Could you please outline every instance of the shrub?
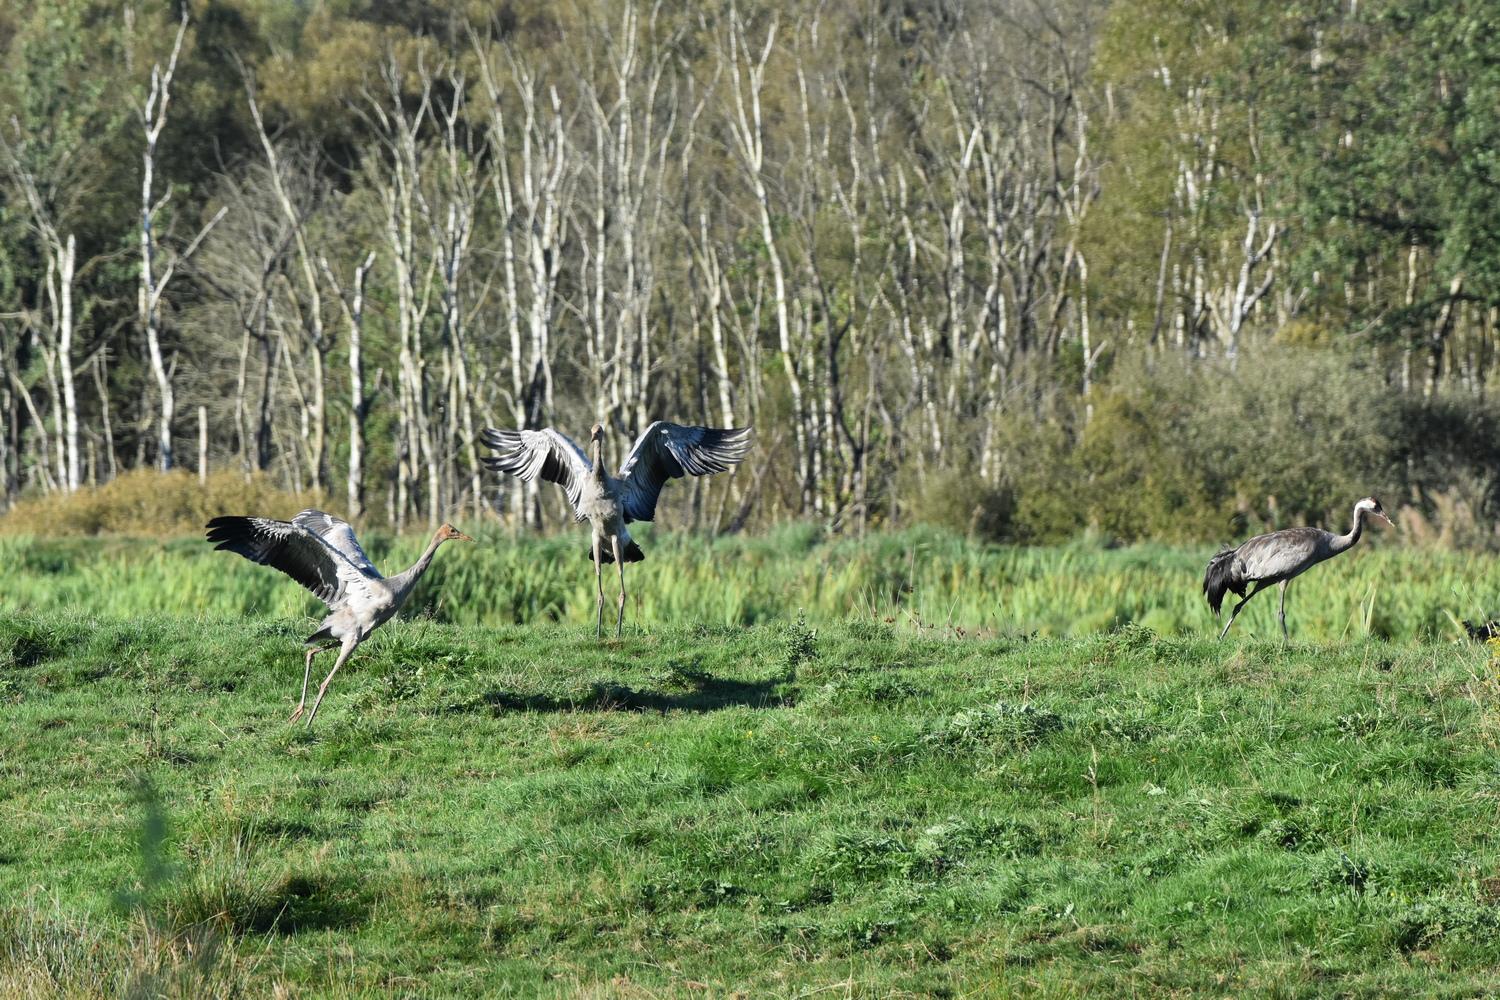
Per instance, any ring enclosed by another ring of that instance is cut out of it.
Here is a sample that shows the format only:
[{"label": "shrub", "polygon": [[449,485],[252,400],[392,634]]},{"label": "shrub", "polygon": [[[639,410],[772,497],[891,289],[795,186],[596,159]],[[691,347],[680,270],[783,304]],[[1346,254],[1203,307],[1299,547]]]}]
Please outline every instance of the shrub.
[{"label": "shrub", "polygon": [[18,502],[0,520],[0,534],[45,536],[118,534],[158,537],[199,533],[207,520],[220,514],[240,512],[286,519],[305,507],[321,504],[320,494],[288,492],[279,488],[263,473],[248,477],[228,471],[211,474],[201,485],[196,476],[183,470],[161,473],[147,469],[125,473],[102,486],[82,489],[71,495],[54,494]]},{"label": "shrub", "polygon": [[1025,542],[1062,542],[1088,531],[1122,542],[1152,539],[1177,542],[1223,540],[1297,524],[1325,524],[1343,531],[1354,499],[1375,493],[1394,511],[1405,499],[1438,526],[1408,522],[1445,545],[1497,544],[1497,536],[1486,528],[1500,516],[1500,483],[1491,472],[1500,462],[1500,409],[1466,394],[1426,396],[1393,392],[1379,371],[1363,369],[1355,358],[1336,352],[1274,345],[1240,354],[1237,364],[1175,356],[1122,362],[1094,389],[1089,420],[1078,400],[1039,399],[1034,406],[1010,406],[986,417],[981,429],[995,450],[1004,489],[988,494],[958,473],[936,478],[926,492],[924,517],[968,533]]},{"label": "shrub", "polygon": [[1014,536],[1015,495],[1009,486],[990,483],[970,469],[951,469],[928,477],[922,486],[918,508],[923,523],[986,541],[1002,541]]}]

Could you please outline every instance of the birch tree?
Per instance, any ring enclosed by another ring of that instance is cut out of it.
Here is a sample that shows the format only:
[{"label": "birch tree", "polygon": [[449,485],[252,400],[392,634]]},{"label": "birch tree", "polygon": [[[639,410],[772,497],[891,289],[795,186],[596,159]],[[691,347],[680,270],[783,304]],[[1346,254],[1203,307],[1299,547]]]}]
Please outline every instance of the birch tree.
[{"label": "birch tree", "polygon": [[363,355],[363,341],[366,279],[376,260],[376,254],[372,249],[355,269],[348,293],[342,288],[327,258],[320,257],[319,264],[340,305],[347,326],[348,360],[350,374],[349,425],[349,453],[346,474],[347,503],[351,518],[362,518],[365,507],[365,489],[363,465],[365,425],[374,396],[366,390]]},{"label": "birch tree", "polygon": [[175,273],[179,261],[190,257],[225,212],[222,207],[204,226],[180,255],[162,247],[156,228],[157,219],[173,193],[170,185],[158,200],[154,194],[157,143],[166,125],[172,84],[188,25],[188,13],[185,5],[165,69],[159,62],[153,65],[148,90],[139,108],[139,117],[144,130],[143,167],[141,186],[139,246],[140,256],[140,282],[138,298],[139,324],[144,332],[150,364],[158,392],[157,467],[164,472],[173,466],[172,430],[175,413],[175,400],[171,370],[161,345],[160,310],[162,298]]},{"label": "birch tree", "polygon": [[[554,367],[558,346],[554,334],[562,299],[559,288],[573,199],[577,185],[577,167],[558,89],[543,83],[515,52],[481,42],[476,35],[474,41],[485,97],[491,165],[488,178],[497,213],[501,281],[500,298],[509,350],[509,368],[502,393],[508,402],[513,427],[538,428],[555,413]],[[539,515],[539,491],[534,483],[525,488],[524,518],[533,523]]]},{"label": "birch tree", "polygon": [[303,182],[295,193],[292,189],[292,176],[281,153],[267,131],[256,96],[253,79],[246,73],[246,100],[268,168],[267,175],[274,198],[295,246],[298,283],[289,292],[290,305],[296,314],[298,330],[307,348],[306,354],[311,364],[309,379],[308,435],[313,487],[322,490],[328,478],[326,451],[327,419],[325,366],[333,344],[325,329],[323,296],[315,253],[311,247],[306,225],[309,208],[297,202],[309,199],[312,170],[300,171]]},{"label": "birch tree", "polygon": [[577,227],[586,289],[589,368],[587,374],[605,421],[619,428],[644,428],[651,419],[653,369],[659,364],[660,338],[652,335],[657,249],[669,186],[669,155],[676,153],[673,171],[687,171],[690,144],[674,144],[678,107],[676,81],[671,74],[671,53],[676,37],[660,38],[655,7],[645,25],[634,2],[623,5],[618,30],[603,30],[604,62],[590,73],[604,82],[586,79],[581,86],[585,126],[590,135],[586,205],[581,206],[588,222]]},{"label": "birch tree", "polygon": [[425,502],[428,521],[435,526],[440,516],[441,498],[439,461],[431,433],[424,332],[432,304],[433,278],[441,258],[426,251],[419,239],[423,228],[418,191],[426,164],[426,151],[422,136],[432,114],[432,75],[424,70],[417,73],[420,92],[409,109],[403,89],[403,68],[389,52],[380,67],[384,92],[365,92],[362,109],[378,143],[379,155],[371,159],[367,174],[379,195],[397,300],[398,360],[394,377],[397,388],[399,438],[395,509],[398,525],[403,525],[417,498]]},{"label": "birch tree", "polygon": [[758,45],[751,46],[748,24],[731,2],[725,33],[717,50],[722,72],[729,77],[730,91],[727,127],[749,188],[772,281],[772,302],[777,342],[790,397],[802,505],[806,510],[814,506],[813,470],[807,408],[802,373],[804,355],[801,343],[794,341],[786,266],[776,234],[767,175],[766,136],[761,102],[766,85],[766,67],[774,51],[779,19],[773,12]]},{"label": "birch tree", "polygon": [[70,493],[80,487],[79,419],[76,394],[73,339],[75,326],[74,303],[77,245],[74,233],[62,234],[41,193],[36,175],[25,166],[12,144],[0,139],[0,152],[14,184],[22,191],[30,215],[31,225],[39,240],[46,264],[46,272],[42,286],[45,297],[45,316],[38,325],[47,330],[46,349],[50,357],[48,368],[61,386],[53,401],[57,428],[57,462],[61,489]]}]

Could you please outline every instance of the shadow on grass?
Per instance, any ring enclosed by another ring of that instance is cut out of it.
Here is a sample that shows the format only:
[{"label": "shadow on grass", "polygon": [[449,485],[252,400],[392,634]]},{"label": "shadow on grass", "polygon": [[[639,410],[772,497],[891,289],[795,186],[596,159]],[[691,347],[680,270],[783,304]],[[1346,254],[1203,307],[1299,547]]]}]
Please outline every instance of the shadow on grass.
[{"label": "shadow on grass", "polygon": [[677,712],[705,713],[736,707],[763,708],[788,707],[796,703],[794,687],[784,677],[757,681],[744,681],[699,675],[687,690],[676,692],[640,690],[628,686],[608,683],[594,683],[587,690],[560,696],[495,690],[449,707],[451,713],[487,711],[495,715],[517,712],[550,713],[588,711]]},{"label": "shadow on grass", "polygon": [[238,933],[291,935],[325,929],[341,929],[359,926],[368,919],[369,904],[363,897],[360,886],[351,881],[319,875],[287,874],[268,882],[239,876],[235,874],[187,888],[173,895],[169,905],[178,922],[187,925],[201,923],[218,925]]},{"label": "shadow on grass", "polygon": [[[179,862],[169,860],[171,839],[164,805],[149,775],[138,776],[134,795],[142,812],[139,835],[140,867],[137,883],[116,892],[116,904],[167,940],[191,933],[215,942],[223,935],[294,935],[300,932],[355,927],[367,921],[370,909],[368,878],[335,877],[319,872],[277,871],[278,840],[250,830],[226,842],[211,841]],[[135,991],[132,995],[157,995]]]}]

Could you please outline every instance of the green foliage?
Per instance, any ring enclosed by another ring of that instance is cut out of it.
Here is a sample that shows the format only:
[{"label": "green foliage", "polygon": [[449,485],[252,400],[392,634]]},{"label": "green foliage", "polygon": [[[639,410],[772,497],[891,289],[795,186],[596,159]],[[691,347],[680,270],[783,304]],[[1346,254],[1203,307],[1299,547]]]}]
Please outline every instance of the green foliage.
[{"label": "green foliage", "polygon": [[[1289,4],[1255,24],[1243,57],[1267,77],[1258,101],[1286,153],[1283,195],[1306,224],[1300,241],[1305,274],[1320,270],[1330,300],[1344,299],[1343,281],[1380,281],[1383,295],[1349,297],[1349,304],[1416,341],[1426,332],[1457,278],[1465,295],[1490,305],[1500,300],[1500,211],[1494,150],[1500,143],[1500,124],[1493,111],[1500,94],[1500,64],[1496,58],[1500,13],[1493,5],[1435,0],[1377,0],[1359,5],[1356,13],[1321,3]],[[1417,251],[1417,300],[1405,306],[1408,251]]]},{"label": "green foliage", "polygon": [[928,736],[930,742],[955,754],[971,754],[977,751],[1009,751],[1029,749],[1063,727],[1063,722],[1055,712],[1029,704],[1017,705],[1003,701],[959,712]]},{"label": "green foliage", "polygon": [[796,619],[786,627],[786,649],[784,661],[789,671],[793,671],[802,664],[817,659],[817,630],[809,628],[806,624],[803,612],[799,609]]},{"label": "green foliage", "polygon": [[1082,245],[1090,265],[1092,297],[1102,317],[1113,325],[1130,323],[1153,342],[1167,342],[1174,302],[1161,303],[1165,315],[1156,314],[1158,286],[1175,268],[1185,272],[1200,266],[1212,272],[1236,269],[1244,227],[1242,203],[1253,202],[1258,169],[1253,101],[1244,94],[1247,73],[1235,76],[1236,54],[1259,6],[1246,0],[1123,0],[1109,5],[1095,49],[1094,79],[1108,97],[1092,118],[1093,141],[1101,147],[1099,199],[1082,226]]},{"label": "green foliage", "polygon": [[1164,537],[1177,540],[1231,536],[1234,514],[1249,515],[1247,528],[1282,527],[1343,517],[1355,499],[1368,494],[1399,494],[1400,419],[1389,396],[1370,391],[1375,378],[1347,368],[1332,357],[1290,352],[1242,359],[1236,371],[1214,366],[1165,364],[1118,375],[1113,392],[1104,396],[1082,438],[1080,457],[1093,516],[1103,531],[1120,538]]},{"label": "green foliage", "polygon": [[[1274,348],[1243,353],[1236,366],[1164,357],[1153,363],[1123,362],[1093,395],[1093,419],[1062,431],[1024,435],[1028,415],[1002,416],[1000,463],[1016,501],[1008,537],[1028,541],[1066,542],[1088,530],[1122,542],[1152,539],[1180,542],[1235,538],[1258,531],[1310,523],[1343,528],[1354,499],[1367,495],[1413,500],[1425,516],[1445,506],[1444,494],[1457,489],[1481,517],[1500,517],[1500,498],[1487,473],[1500,458],[1495,442],[1500,423],[1495,408],[1467,397],[1420,398],[1391,394],[1382,375],[1334,354],[1295,348]],[[970,490],[949,501],[974,498]]]},{"label": "green foliage", "polygon": [[925,478],[915,504],[923,523],[953,532],[966,534],[983,541],[1005,541],[1016,537],[1018,527],[1015,516],[1016,497],[1010,488],[987,482],[972,469],[954,468],[935,471]]}]

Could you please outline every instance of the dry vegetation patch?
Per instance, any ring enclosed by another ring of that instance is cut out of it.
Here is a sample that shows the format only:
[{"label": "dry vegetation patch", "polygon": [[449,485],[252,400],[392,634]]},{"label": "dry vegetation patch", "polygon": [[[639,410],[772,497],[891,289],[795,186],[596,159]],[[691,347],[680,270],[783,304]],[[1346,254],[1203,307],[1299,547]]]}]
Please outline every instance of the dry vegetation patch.
[{"label": "dry vegetation patch", "polygon": [[307,506],[316,506],[325,499],[318,492],[290,492],[276,485],[267,474],[245,475],[228,471],[212,473],[203,481],[182,469],[163,474],[149,469],[128,472],[101,486],[86,487],[73,494],[57,493],[19,501],[0,518],[0,535],[55,536],[129,535],[157,538],[199,534],[209,518],[231,511],[285,519]]}]

